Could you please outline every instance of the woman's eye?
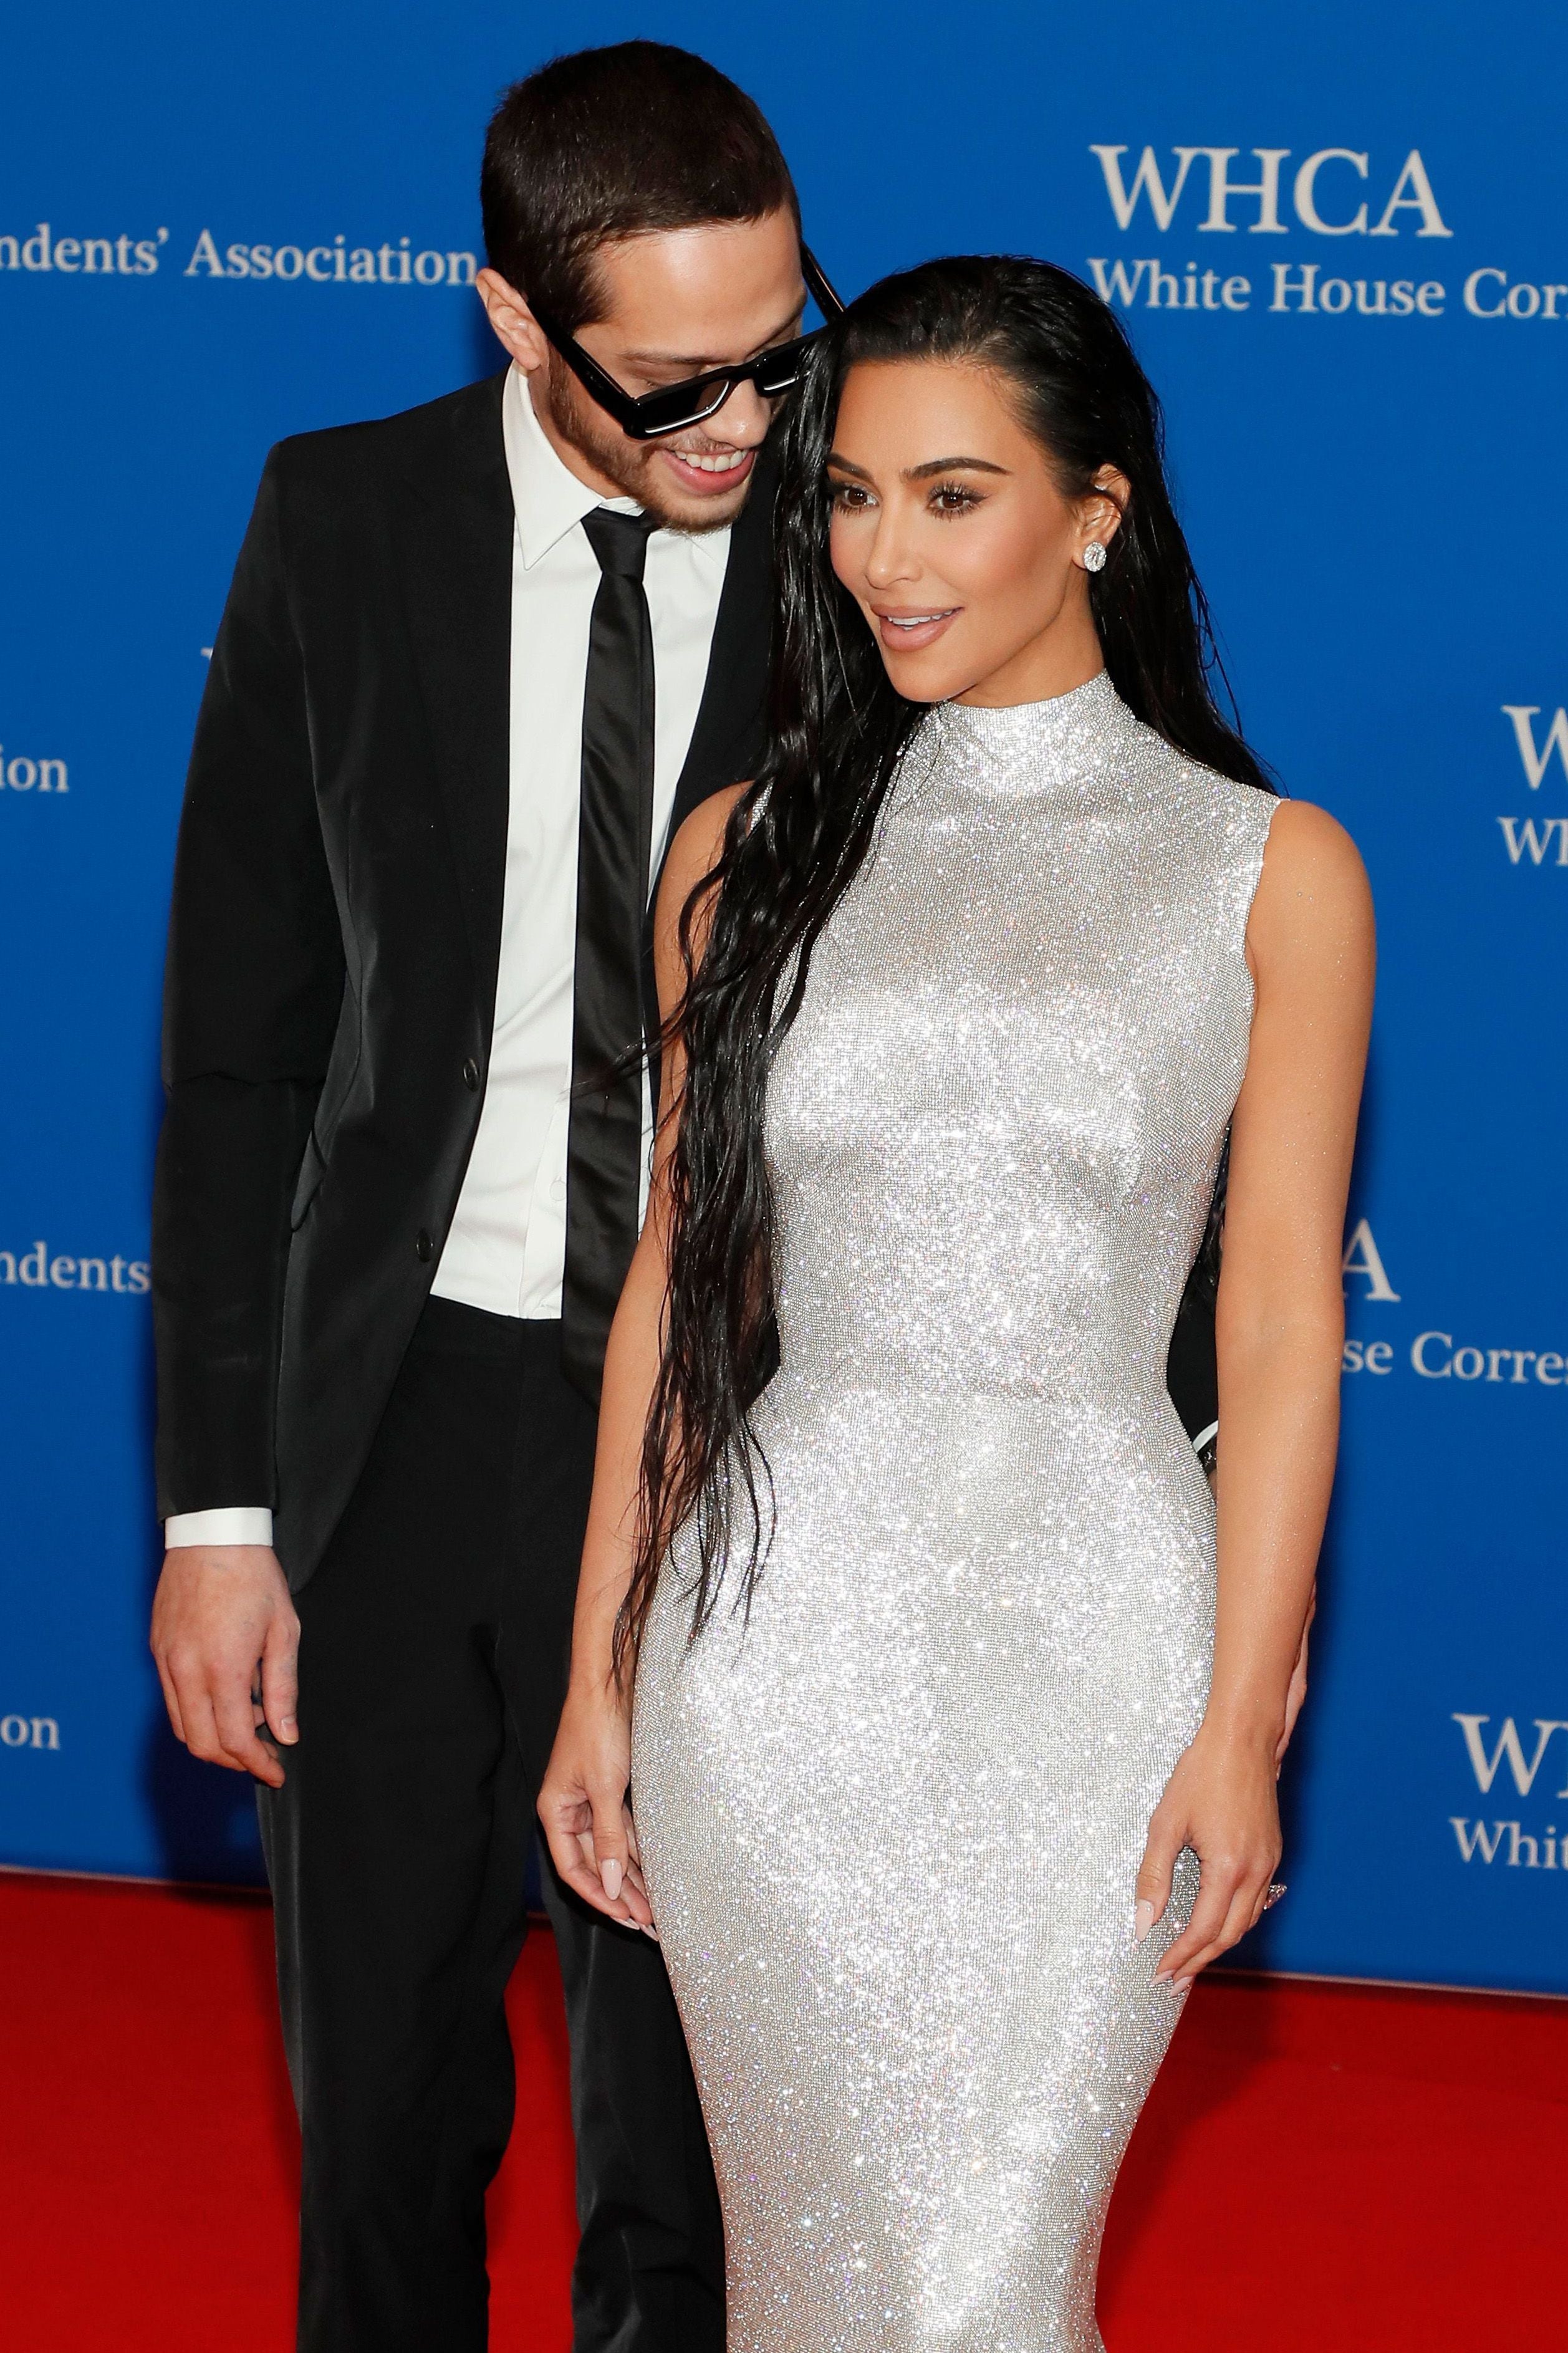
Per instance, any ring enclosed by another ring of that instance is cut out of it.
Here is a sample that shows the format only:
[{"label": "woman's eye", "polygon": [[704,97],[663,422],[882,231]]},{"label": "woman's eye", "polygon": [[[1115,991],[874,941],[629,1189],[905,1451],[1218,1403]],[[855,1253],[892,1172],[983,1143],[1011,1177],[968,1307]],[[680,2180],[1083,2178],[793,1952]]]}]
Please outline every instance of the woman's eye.
[{"label": "woman's eye", "polygon": [[963,485],[955,483],[942,484],[933,491],[931,503],[936,512],[945,515],[953,515],[972,510],[980,502],[975,494]]},{"label": "woman's eye", "polygon": [[831,501],[834,507],[846,512],[859,512],[869,503],[868,494],[860,485],[841,482],[831,485]]}]

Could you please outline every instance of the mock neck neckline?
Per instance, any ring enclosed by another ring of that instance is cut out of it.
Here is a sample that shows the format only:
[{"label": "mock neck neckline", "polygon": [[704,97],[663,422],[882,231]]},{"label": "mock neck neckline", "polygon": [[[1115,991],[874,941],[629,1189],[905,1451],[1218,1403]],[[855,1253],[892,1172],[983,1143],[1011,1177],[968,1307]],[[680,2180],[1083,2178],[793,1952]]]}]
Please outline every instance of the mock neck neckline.
[{"label": "mock neck neckline", "polygon": [[971,787],[995,797],[1022,797],[1089,780],[1101,773],[1109,738],[1129,716],[1104,670],[1081,686],[1046,700],[1005,706],[977,706],[950,701],[934,708],[931,725],[942,765],[956,769]]}]

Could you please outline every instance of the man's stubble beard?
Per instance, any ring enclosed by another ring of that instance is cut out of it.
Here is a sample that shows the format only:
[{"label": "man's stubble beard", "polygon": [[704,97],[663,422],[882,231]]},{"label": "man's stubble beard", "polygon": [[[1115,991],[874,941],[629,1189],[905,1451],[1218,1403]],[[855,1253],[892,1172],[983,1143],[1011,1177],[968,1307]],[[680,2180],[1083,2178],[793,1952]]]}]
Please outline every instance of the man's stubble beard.
[{"label": "man's stubble beard", "polygon": [[[734,522],[745,502],[752,475],[749,472],[737,497],[673,501],[658,469],[658,443],[636,444],[608,424],[602,424],[579,392],[576,380],[558,353],[551,351],[544,390],[552,423],[563,439],[627,497],[635,501],[663,525],[694,536],[726,528]],[[663,444],[686,453],[706,446],[700,431],[662,437]]]}]

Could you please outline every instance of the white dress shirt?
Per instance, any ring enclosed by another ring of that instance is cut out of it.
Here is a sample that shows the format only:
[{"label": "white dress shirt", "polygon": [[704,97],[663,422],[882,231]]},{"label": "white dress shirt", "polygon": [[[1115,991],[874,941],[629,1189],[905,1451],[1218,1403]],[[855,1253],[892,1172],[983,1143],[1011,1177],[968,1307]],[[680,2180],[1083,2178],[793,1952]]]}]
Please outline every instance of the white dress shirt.
[{"label": "white dress shirt", "polygon": [[[524,375],[514,366],[502,391],[502,432],[515,516],[511,597],[508,832],[494,1028],[479,1126],[432,1287],[436,1294],[497,1314],[533,1319],[560,1317],[564,1265],[568,1120],[572,1060],[582,717],[591,614],[601,575],[581,519],[599,504],[638,512],[631,500],[603,501],[565,467],[538,424]],[[674,797],[700,703],[729,553],[729,530],[696,535],[658,529],[648,539],[645,575],[655,659],[655,766],[650,892],[665,850]],[[239,1506],[174,1515],[164,1525],[167,1546],[272,1543],[270,1510]],[[652,1105],[644,1100],[644,1197],[651,1141]]]}]

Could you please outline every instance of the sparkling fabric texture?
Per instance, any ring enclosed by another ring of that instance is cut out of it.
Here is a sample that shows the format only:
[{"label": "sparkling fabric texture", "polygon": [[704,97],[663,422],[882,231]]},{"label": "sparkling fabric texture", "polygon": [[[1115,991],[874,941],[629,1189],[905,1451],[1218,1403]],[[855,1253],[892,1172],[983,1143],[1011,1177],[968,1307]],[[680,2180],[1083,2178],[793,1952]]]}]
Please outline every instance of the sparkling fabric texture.
[{"label": "sparkling fabric texture", "polygon": [[766,1135],[781,1225],[777,1272],[782,1365],[755,1417],[774,1483],[777,1525],[747,1620],[726,1601],[693,1645],[679,1543],[665,1570],[638,1669],[632,1789],[653,1905],[691,2046],[724,2200],[731,2353],[1094,2353],[1094,2283],[1104,2211],[1121,2155],[1180,2011],[1151,1972],[1192,1906],[1196,1866],[1184,1856],[1172,1914],[1142,1947],[1133,1942],[1134,1881],[1152,1809],[1205,1704],[1214,1625],[1214,1517],[1208,1487],[1164,1390],[1164,1356],[1246,1062],[1253,995],[1242,940],[1275,802],[1184,759],[1131,718],[1103,676],[1056,701],[998,711],[940,706],[911,745],[871,855],[818,945],[803,1008],[772,1076]]}]

